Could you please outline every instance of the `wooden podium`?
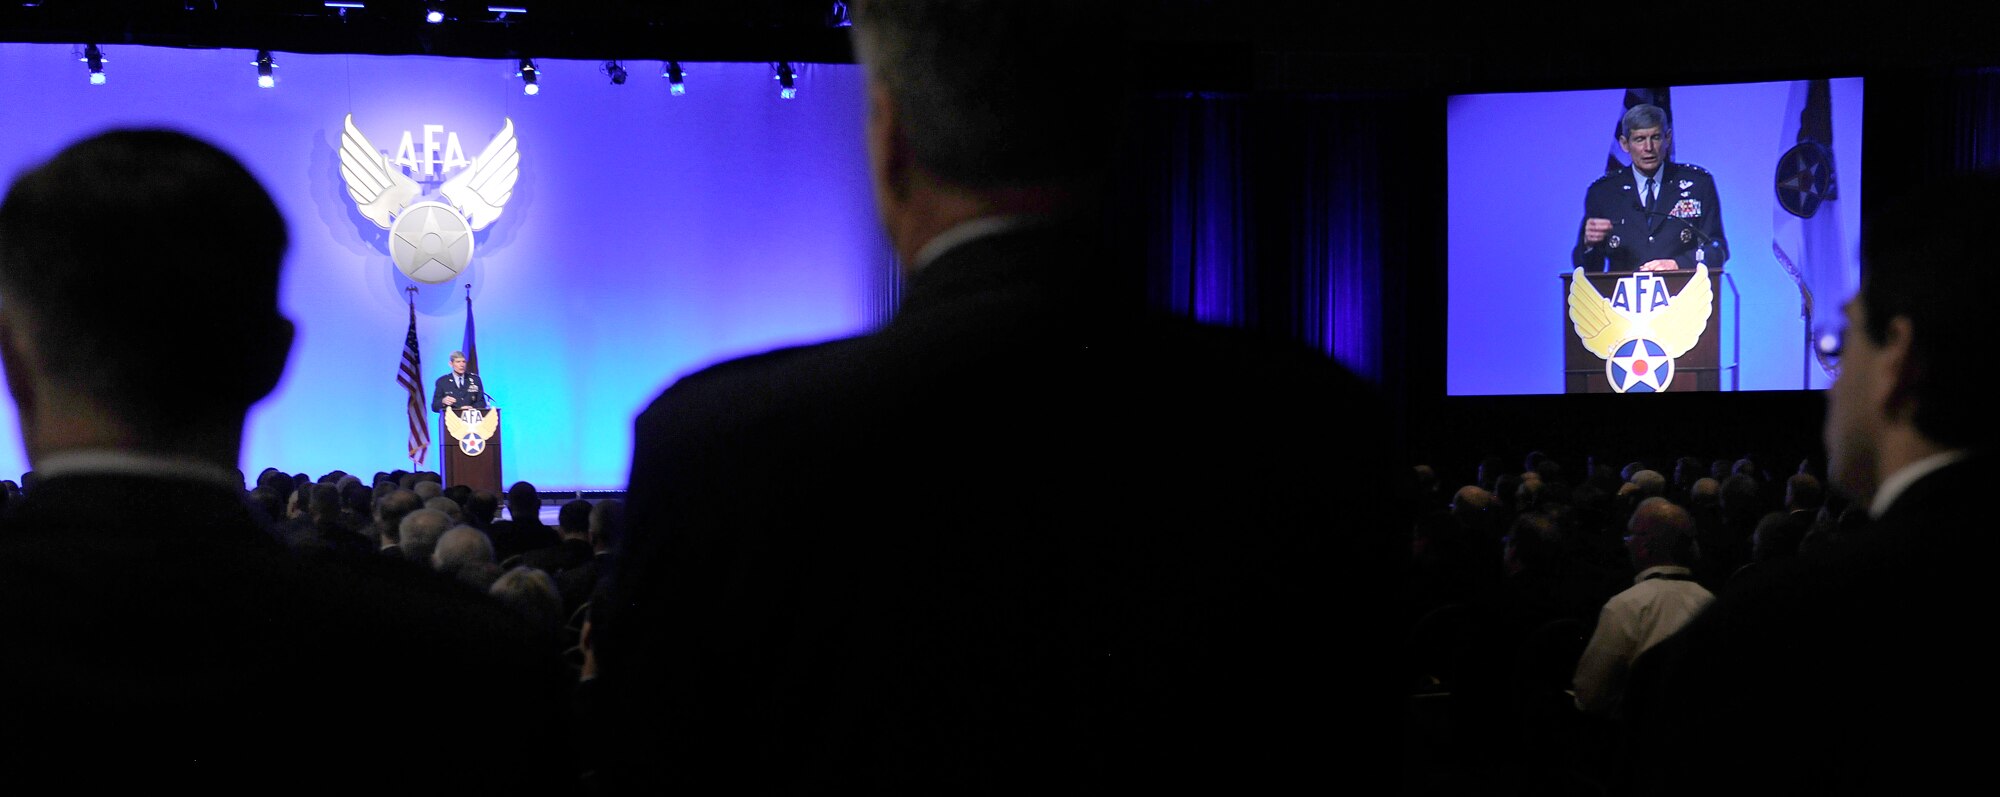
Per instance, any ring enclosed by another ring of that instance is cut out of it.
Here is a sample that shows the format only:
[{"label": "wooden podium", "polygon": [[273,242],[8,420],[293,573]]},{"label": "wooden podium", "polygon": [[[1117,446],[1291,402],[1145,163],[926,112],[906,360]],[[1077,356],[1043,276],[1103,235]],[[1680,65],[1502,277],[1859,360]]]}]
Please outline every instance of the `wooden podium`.
[{"label": "wooden podium", "polygon": [[[1678,372],[1667,386],[1667,392],[1722,390],[1720,317],[1722,273],[1720,269],[1710,269],[1711,290],[1710,311],[1705,327],[1695,345],[1673,363]],[[1588,350],[1579,338],[1569,314],[1568,299],[1575,273],[1569,272],[1561,275],[1562,294],[1559,298],[1564,344],[1564,389],[1566,393],[1615,393],[1606,372],[1606,360]],[[1610,297],[1615,294],[1618,282],[1641,272],[1610,272],[1584,275],[1600,296]],[[1694,270],[1648,272],[1649,277],[1664,280],[1671,294],[1678,296],[1695,274]]]},{"label": "wooden podium", "polygon": [[[502,496],[500,411],[497,407],[477,411],[482,415],[478,421],[469,421],[463,417],[464,409],[455,414],[450,411],[439,413],[438,445],[441,450],[444,485],[448,487],[463,484],[475,490],[484,490]],[[466,440],[453,433],[455,426],[471,435],[472,440]]]}]

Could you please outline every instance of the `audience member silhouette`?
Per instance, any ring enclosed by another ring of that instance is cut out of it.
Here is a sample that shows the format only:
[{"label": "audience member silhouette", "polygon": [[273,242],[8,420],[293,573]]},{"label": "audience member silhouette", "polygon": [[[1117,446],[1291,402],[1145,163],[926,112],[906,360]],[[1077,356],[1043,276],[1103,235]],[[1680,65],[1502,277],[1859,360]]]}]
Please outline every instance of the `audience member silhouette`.
[{"label": "audience member silhouette", "polygon": [[398,527],[398,537],[400,550],[406,559],[428,566],[437,545],[444,533],[456,524],[443,511],[427,508],[414,510],[404,517]]},{"label": "audience member silhouette", "polygon": [[558,589],[563,598],[565,618],[575,613],[580,606],[590,600],[604,572],[608,571],[614,548],[622,532],[624,520],[624,502],[616,499],[605,499],[592,506],[588,522],[588,538],[593,553],[587,561],[556,576]]},{"label": "audience member silhouette", "polygon": [[1847,304],[1839,375],[1829,392],[1824,433],[1831,480],[1875,521],[1849,543],[1778,562],[1731,587],[1666,650],[1660,705],[1667,718],[1659,741],[1697,739],[1719,755],[1690,757],[1655,774],[1661,791],[1676,793],[1914,794],[1959,791],[1986,776],[1987,737],[1975,723],[1994,714],[1995,700],[1982,681],[1987,655],[1973,639],[1986,621],[1995,540],[1986,492],[1994,482],[1994,429],[1980,371],[1988,312],[1983,293],[1964,288],[1964,271],[1993,261],[1982,208],[2000,189],[2000,179],[1986,174],[1927,186],[1886,203],[1862,235],[1862,288]]},{"label": "audience member silhouette", "polygon": [[870,99],[865,132],[880,214],[909,282],[894,318],[872,335],[733,360],[680,379],[636,420],[627,545],[612,604],[592,616],[605,703],[623,711],[616,740],[646,786],[739,791],[1266,791],[1331,780],[1374,791],[1393,756],[1396,701],[1388,607],[1396,568],[1392,502],[1349,502],[1342,495],[1392,496],[1395,476],[1378,438],[1382,410],[1358,380],[1320,353],[1260,336],[1147,313],[1122,264],[1134,261],[1097,186],[1119,149],[1121,103],[1098,81],[1024,79],[1049,64],[1106,79],[1126,66],[1113,4],[1015,0],[874,0],[850,5]]},{"label": "audience member silhouette", "polygon": [[1642,502],[1631,518],[1628,544],[1637,573],[1634,585],[1610,599],[1602,608],[1596,628],[1577,666],[1575,681],[1577,707],[1587,713],[1619,716],[1631,670],[1641,656],[1679,630],[1714,598],[1710,592],[1694,581],[1686,563],[1694,531],[1693,519],[1685,510],[1662,497],[1651,497]]},{"label": "audience member silhouette", "polygon": [[411,490],[395,489],[384,495],[375,507],[375,521],[372,527],[377,538],[382,553],[401,556],[400,531],[402,520],[414,511],[423,508],[421,499]]},{"label": "audience member silhouette", "polygon": [[511,485],[507,492],[506,501],[509,519],[493,523],[491,533],[498,555],[503,563],[527,551],[553,546],[559,542],[557,533],[543,522],[540,515],[541,503],[539,493],[533,485],[523,480]]},{"label": "audience member silhouette", "polygon": [[558,545],[525,552],[519,564],[538,569],[553,576],[583,564],[591,559],[593,550],[589,540],[589,529],[592,506],[587,500],[577,499],[566,503],[559,509],[557,530],[560,538]]},{"label": "audience member silhouette", "polygon": [[[246,413],[280,380],[294,331],[278,309],[278,283],[287,225],[259,183],[230,155],[182,133],[124,129],[81,140],[19,176],[0,202],[0,354],[30,463],[44,476],[0,527],[0,684],[0,757],[12,779],[109,792],[264,794],[309,783],[312,790],[547,794],[566,785],[566,772],[537,761],[508,767],[442,767],[438,761],[473,761],[490,750],[485,735],[511,717],[548,725],[558,721],[560,664],[536,650],[525,626],[504,610],[422,572],[373,557],[302,557],[273,539],[246,503],[238,462]],[[466,693],[519,697],[438,711],[369,677],[389,664],[414,671],[451,674]],[[421,740],[423,755],[371,755],[364,748],[389,730],[399,739]]]}]

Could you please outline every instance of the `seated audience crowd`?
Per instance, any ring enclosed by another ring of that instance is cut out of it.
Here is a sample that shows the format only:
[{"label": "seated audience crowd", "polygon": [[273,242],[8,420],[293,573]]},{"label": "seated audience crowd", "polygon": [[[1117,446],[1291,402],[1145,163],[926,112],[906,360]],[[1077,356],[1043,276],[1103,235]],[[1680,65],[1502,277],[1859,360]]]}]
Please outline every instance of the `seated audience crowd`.
[{"label": "seated audience crowd", "polygon": [[1626,700],[1647,689],[1644,653],[1679,630],[1730,584],[1748,580],[1752,571],[1807,550],[1837,548],[1867,521],[1864,509],[1824,491],[1822,478],[1798,461],[1682,456],[1671,462],[1630,461],[1617,469],[1592,456],[1566,467],[1558,460],[1533,451],[1517,469],[1491,455],[1466,472],[1472,481],[1448,492],[1438,467],[1423,464],[1413,469],[1412,548],[1401,612],[1410,637],[1406,652],[1416,729],[1405,786],[1415,792],[1616,793],[1632,784],[1624,730],[1646,706]]},{"label": "seated audience crowd", "polygon": [[[1439,468],[1415,467],[1409,568],[1400,605],[1416,728],[1405,785],[1418,792],[1455,792],[1472,784],[1589,793],[1597,786],[1614,789],[1631,776],[1622,727],[1643,707],[1624,703],[1642,655],[1706,606],[1713,593],[1764,565],[1815,548],[1830,548],[1855,535],[1866,516],[1801,466],[1779,473],[1752,459],[1679,458],[1669,467],[1634,461],[1616,471],[1592,457],[1573,470],[1536,451],[1515,471],[1496,456],[1479,463],[1471,483],[1443,492]],[[539,492],[524,481],[507,491],[508,518],[494,519],[498,495],[458,487],[442,490],[436,472],[383,472],[366,480],[337,470],[318,478],[266,468],[242,496],[269,538],[312,560],[382,560],[480,595],[514,614],[567,659],[571,677],[589,681],[586,611],[620,535],[622,500],[564,502],[552,529],[541,521]],[[9,480],[0,489],[8,504],[19,502],[23,488]],[[588,783],[590,756],[578,753],[573,774]],[[501,559],[503,533],[513,554]]]}]

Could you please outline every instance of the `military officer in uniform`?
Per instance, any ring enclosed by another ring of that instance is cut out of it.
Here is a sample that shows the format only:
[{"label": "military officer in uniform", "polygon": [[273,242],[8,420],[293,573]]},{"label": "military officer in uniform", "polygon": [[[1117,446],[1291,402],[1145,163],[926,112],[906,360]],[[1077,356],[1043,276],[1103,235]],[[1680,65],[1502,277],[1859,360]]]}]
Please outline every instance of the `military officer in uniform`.
[{"label": "military officer in uniform", "polygon": [[1720,269],[1728,255],[1717,192],[1711,174],[1696,165],[1668,161],[1666,155],[1671,145],[1671,129],[1661,108],[1646,103],[1629,109],[1621,120],[1618,142],[1633,164],[1607,172],[1587,189],[1584,219],[1573,254],[1573,265],[1589,271],[1665,271],[1694,268],[1699,262]]},{"label": "military officer in uniform", "polygon": [[488,408],[487,398],[477,374],[468,373],[468,361],[462,352],[454,351],[450,355],[451,373],[441,376],[435,383],[431,408],[433,412],[443,412],[449,408],[454,410],[468,406],[479,409]]}]

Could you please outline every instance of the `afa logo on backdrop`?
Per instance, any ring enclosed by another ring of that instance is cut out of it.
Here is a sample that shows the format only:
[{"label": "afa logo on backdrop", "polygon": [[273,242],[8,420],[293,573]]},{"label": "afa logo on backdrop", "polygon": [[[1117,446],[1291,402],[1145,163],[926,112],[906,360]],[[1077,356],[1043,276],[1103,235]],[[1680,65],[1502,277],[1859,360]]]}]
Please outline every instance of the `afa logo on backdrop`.
[{"label": "afa logo on backdrop", "polygon": [[1706,265],[1697,265],[1693,276],[1678,293],[1671,293],[1664,279],[1650,272],[1639,272],[1617,280],[1612,297],[1601,295],[1579,267],[1574,273],[1567,299],[1569,316],[1584,347],[1606,361],[1606,377],[1615,393],[1666,391],[1676,374],[1675,361],[1698,343],[1712,310],[1713,292]]},{"label": "afa logo on backdrop", "polygon": [[[343,180],[361,215],[389,233],[390,254],[400,272],[421,283],[436,284],[452,281],[472,262],[474,234],[497,221],[518,180],[520,156],[511,119],[504,119],[503,127],[476,157],[467,160],[457,132],[446,133],[442,125],[423,125],[421,137],[404,130],[394,157],[375,148],[356,126],[350,113],[345,119],[339,156]],[[423,186],[441,182],[433,195]]]}]

